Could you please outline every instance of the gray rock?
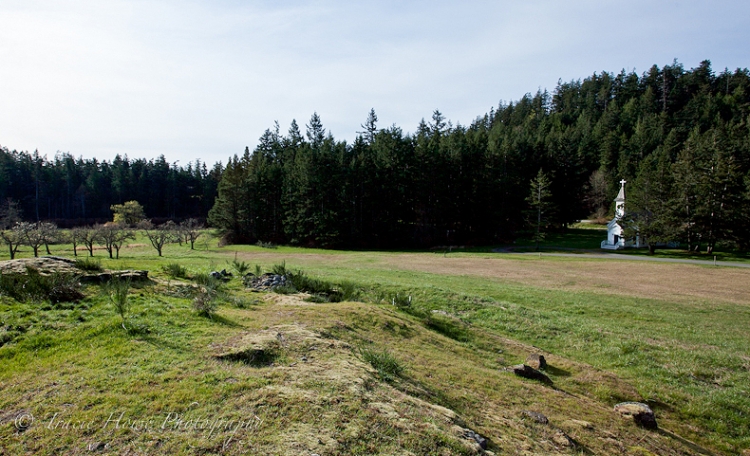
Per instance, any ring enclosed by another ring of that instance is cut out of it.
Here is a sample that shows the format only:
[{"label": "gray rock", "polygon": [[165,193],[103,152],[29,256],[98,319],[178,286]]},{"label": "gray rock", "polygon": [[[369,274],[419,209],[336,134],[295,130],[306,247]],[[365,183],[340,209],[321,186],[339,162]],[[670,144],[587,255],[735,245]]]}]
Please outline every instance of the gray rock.
[{"label": "gray rock", "polygon": [[525,378],[532,379],[544,382],[551,385],[552,381],[548,376],[541,372],[527,365],[522,364],[512,366],[509,370],[513,372],[516,375]]},{"label": "gray rock", "polygon": [[131,282],[144,281],[148,280],[148,270],[123,270],[121,271],[115,271],[86,275],[79,278],[82,283],[104,283],[113,279],[126,280],[130,280]]},{"label": "gray rock", "polygon": [[113,277],[117,277],[121,279],[121,280],[125,279],[129,279],[132,281],[144,281],[148,280],[148,270],[125,270],[123,271],[117,271],[112,273]]},{"label": "gray rock", "polygon": [[523,415],[524,415],[541,424],[548,424],[549,422],[548,418],[544,415],[541,413],[527,410],[523,410],[525,411],[522,411]]},{"label": "gray rock", "polygon": [[614,405],[614,411],[620,414],[624,418],[632,418],[638,426],[648,429],[657,429],[658,427],[654,413],[649,406],[643,403],[635,402],[625,402]]},{"label": "gray rock", "polygon": [[529,355],[526,360],[525,364],[535,369],[546,369],[547,365],[545,357],[543,355],[534,353]]},{"label": "gray rock", "polygon": [[100,452],[106,450],[109,446],[110,445],[103,442],[99,442],[97,443],[93,443],[88,445],[87,449],[91,452]]},{"label": "gray rock", "polygon": [[483,437],[479,434],[471,430],[467,429],[464,434],[464,437],[470,440],[474,440],[478,444],[482,450],[487,450],[487,439]]},{"label": "gray rock", "polygon": [[273,289],[280,286],[287,286],[289,282],[286,276],[278,275],[270,273],[266,273],[259,277],[251,275],[244,276],[243,280],[246,287],[259,291]]}]

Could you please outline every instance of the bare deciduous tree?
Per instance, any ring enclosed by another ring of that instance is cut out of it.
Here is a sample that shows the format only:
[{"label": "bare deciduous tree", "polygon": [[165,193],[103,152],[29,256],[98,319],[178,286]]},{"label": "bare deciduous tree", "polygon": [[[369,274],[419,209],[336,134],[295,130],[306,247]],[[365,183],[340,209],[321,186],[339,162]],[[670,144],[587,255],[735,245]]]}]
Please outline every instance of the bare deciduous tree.
[{"label": "bare deciduous tree", "polygon": [[44,245],[48,255],[51,255],[49,244],[59,242],[60,236],[60,232],[56,224],[49,222],[42,222],[37,225],[37,229]]},{"label": "bare deciduous tree", "polygon": [[77,248],[79,244],[83,242],[84,233],[83,232],[86,228],[81,227],[77,227],[70,230],[70,233],[68,239],[73,245],[73,252],[75,257],[77,257]]},{"label": "bare deciduous tree", "polygon": [[20,232],[15,227],[11,229],[6,229],[0,230],[0,237],[7,246],[8,244],[10,259],[14,259],[19,247],[23,242],[23,238]]},{"label": "bare deciduous tree", "polygon": [[32,248],[35,257],[38,257],[38,253],[39,247],[43,245],[45,241],[44,235],[38,224],[27,222],[21,222],[16,225],[24,244]]},{"label": "bare deciduous tree", "polygon": [[153,247],[157,250],[159,257],[163,256],[162,252],[164,245],[170,242],[174,242],[176,240],[175,229],[176,225],[171,221],[158,226],[156,226],[149,220],[139,223],[139,228],[141,228]]},{"label": "bare deciduous tree", "polygon": [[[95,228],[98,238],[103,244],[108,253],[110,258],[119,259],[119,251],[126,240],[133,239],[135,237],[132,231],[128,229],[125,224],[108,223],[103,225],[96,225]],[[115,255],[113,257],[113,251]]]},{"label": "bare deciduous tree", "polygon": [[97,230],[91,227],[83,227],[79,228],[76,228],[76,234],[77,238],[80,242],[84,244],[89,253],[90,257],[94,256],[93,249],[94,251],[94,246],[98,240],[98,234]]},{"label": "bare deciduous tree", "polygon": [[185,242],[190,244],[190,249],[194,251],[194,244],[197,239],[202,235],[202,229],[204,229],[204,225],[200,223],[197,219],[193,218],[189,218],[181,223],[179,226],[179,230],[185,241]]},{"label": "bare deciduous tree", "polygon": [[0,238],[9,246],[10,259],[14,259],[19,247],[22,243],[23,239],[20,235],[19,231],[15,229],[15,225],[21,221],[20,215],[20,211],[16,202],[9,198],[0,205]]}]

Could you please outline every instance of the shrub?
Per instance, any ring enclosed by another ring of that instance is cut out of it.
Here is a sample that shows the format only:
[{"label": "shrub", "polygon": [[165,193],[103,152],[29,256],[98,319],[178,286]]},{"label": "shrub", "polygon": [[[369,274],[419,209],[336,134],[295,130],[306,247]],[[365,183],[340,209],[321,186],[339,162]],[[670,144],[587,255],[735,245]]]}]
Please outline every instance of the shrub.
[{"label": "shrub", "polygon": [[285,276],[285,274],[286,276],[288,271],[286,267],[285,261],[282,261],[282,262],[273,266],[271,271],[273,274]]},{"label": "shrub", "polygon": [[209,275],[204,273],[195,275],[194,279],[201,287],[201,291],[194,297],[192,304],[194,309],[201,315],[211,318],[218,308],[218,304],[217,300],[220,290],[221,281],[216,279]]},{"label": "shrub", "polygon": [[92,258],[80,258],[75,260],[75,267],[81,270],[91,272],[102,272],[105,270],[101,265],[101,260],[95,260]]},{"label": "shrub", "polygon": [[341,281],[338,285],[341,296],[341,301],[357,301],[361,296],[361,291],[359,287],[355,283],[348,281]]},{"label": "shrub", "polygon": [[187,269],[177,263],[170,263],[162,266],[162,271],[172,278],[187,278],[188,274]]},{"label": "shrub", "polygon": [[238,261],[235,252],[235,257],[231,264],[231,267],[237,272],[239,276],[243,276],[249,271],[250,267],[249,263],[247,263],[243,261]]},{"label": "shrub", "polygon": [[314,294],[332,295],[335,291],[330,283],[322,280],[309,277],[303,271],[294,272],[288,271],[286,274],[287,279],[297,290]]},{"label": "shrub", "polygon": [[218,304],[216,300],[214,295],[208,290],[204,290],[197,295],[193,300],[192,304],[194,309],[201,315],[211,318],[218,308]]},{"label": "shrub", "polygon": [[403,373],[404,369],[403,365],[391,353],[386,350],[377,350],[361,347],[359,351],[362,358],[376,369],[380,378],[388,382],[392,382],[396,377],[400,377]]},{"label": "shrub", "polygon": [[192,280],[197,284],[203,286],[209,285],[218,287],[220,280],[216,279],[209,274],[204,272],[200,272],[192,275]]},{"label": "shrub", "polygon": [[116,311],[120,316],[122,320],[122,327],[127,331],[128,329],[125,324],[130,308],[130,303],[128,294],[130,286],[130,279],[122,280],[118,278],[112,278],[105,286],[105,291],[107,294]]}]

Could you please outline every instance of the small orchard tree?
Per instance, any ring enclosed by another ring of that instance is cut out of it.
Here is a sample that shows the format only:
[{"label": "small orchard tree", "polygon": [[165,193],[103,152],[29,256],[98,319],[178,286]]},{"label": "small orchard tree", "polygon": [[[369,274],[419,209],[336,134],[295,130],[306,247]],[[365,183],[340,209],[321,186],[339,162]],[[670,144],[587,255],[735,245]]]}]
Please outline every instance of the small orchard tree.
[{"label": "small orchard tree", "polygon": [[533,231],[532,239],[535,241],[537,251],[539,248],[539,243],[544,240],[545,236],[543,229],[548,223],[552,210],[553,205],[551,201],[550,181],[546,174],[540,169],[537,175],[530,183],[530,192],[525,201],[530,205],[528,224],[532,227]]},{"label": "small orchard tree", "polygon": [[179,226],[179,230],[181,234],[185,240],[185,242],[190,244],[190,249],[194,251],[194,244],[197,239],[203,234],[201,230],[205,227],[197,219],[193,218],[189,218],[181,223]]},{"label": "small orchard tree", "polygon": [[18,230],[14,228],[10,229],[6,229],[0,230],[0,237],[3,241],[9,248],[10,260],[14,259],[19,247],[23,242],[23,238]]},{"label": "small orchard tree", "polygon": [[47,255],[51,255],[49,244],[55,243],[61,241],[61,235],[59,230],[56,224],[49,222],[42,222],[37,225],[37,229],[39,230],[41,238],[46,250]]},{"label": "small orchard tree", "polygon": [[43,245],[45,240],[44,234],[40,228],[40,224],[35,224],[27,222],[19,222],[16,226],[23,240],[24,244],[32,248],[35,257],[38,257],[38,253],[39,247]]},{"label": "small orchard tree", "polygon": [[157,251],[159,257],[163,256],[162,252],[164,245],[170,242],[174,242],[176,239],[176,225],[171,221],[158,226],[156,226],[149,220],[140,223],[139,226],[143,231],[144,235],[148,238],[151,244]]},{"label": "small orchard tree", "polygon": [[75,257],[77,257],[77,249],[78,245],[83,243],[83,232],[87,228],[77,227],[72,229],[71,229],[69,234],[68,239],[73,245],[73,252]]},{"label": "small orchard tree", "polygon": [[145,213],[141,204],[136,201],[128,201],[120,205],[112,205],[110,208],[114,215],[113,222],[117,224],[123,224],[129,226],[133,226],[139,223],[145,219]]},{"label": "small orchard tree", "polygon": [[114,253],[114,258],[119,260],[119,252],[124,242],[135,237],[132,231],[127,228],[124,224],[107,223],[103,225],[96,225],[95,228],[97,232],[98,239],[101,241],[108,253],[110,258],[113,258],[113,251]]},{"label": "small orchard tree", "polygon": [[94,257],[94,246],[98,241],[98,231],[91,227],[76,228],[78,238],[88,251],[90,257]]},{"label": "small orchard tree", "polygon": [[21,220],[20,213],[17,202],[9,198],[0,205],[0,237],[9,249],[10,259],[14,259],[18,249],[22,243],[23,239],[19,232],[15,227]]}]

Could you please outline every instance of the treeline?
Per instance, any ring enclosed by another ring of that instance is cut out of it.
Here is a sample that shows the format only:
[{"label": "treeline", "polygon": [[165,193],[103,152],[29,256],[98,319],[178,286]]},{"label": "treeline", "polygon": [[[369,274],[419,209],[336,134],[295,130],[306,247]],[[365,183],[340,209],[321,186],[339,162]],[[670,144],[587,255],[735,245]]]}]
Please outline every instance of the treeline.
[{"label": "treeline", "polygon": [[9,150],[3,147],[0,151],[0,203],[5,207],[11,202],[19,209],[23,220],[35,222],[48,220],[67,227],[85,225],[112,220],[111,206],[134,200],[142,204],[148,217],[158,220],[196,218],[205,218],[208,211],[213,205],[223,166],[218,162],[210,169],[198,160],[183,167],[168,163],[163,156],[155,160],[133,159],[117,156],[111,162],[92,159],[75,158],[70,153],[59,153],[52,159],[48,159],[37,152],[32,153]]},{"label": "treeline", "polygon": [[452,124],[437,110],[429,122],[422,121],[412,135],[395,126],[380,129],[373,109],[352,145],[336,139],[324,130],[320,117],[314,113],[303,136],[295,121],[284,136],[278,125],[266,131],[253,151],[246,150],[242,157],[234,156],[227,164],[209,220],[233,242],[265,241],[305,245],[361,247],[410,247],[449,244],[488,243],[512,239],[526,228],[530,183],[541,170],[549,179],[550,226],[561,228],[588,215],[608,216],[621,179],[631,182],[628,211],[661,220],[648,229],[655,240],[682,240],[694,248],[726,240],[747,248],[750,153],[750,75],[747,69],[714,73],[708,61],[689,71],[677,62],[662,68],[655,66],[640,76],[633,72],[595,74],[581,81],[560,82],[551,94],[544,91],[498,107],[466,126]]}]

